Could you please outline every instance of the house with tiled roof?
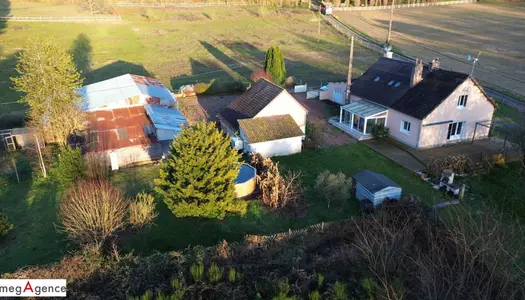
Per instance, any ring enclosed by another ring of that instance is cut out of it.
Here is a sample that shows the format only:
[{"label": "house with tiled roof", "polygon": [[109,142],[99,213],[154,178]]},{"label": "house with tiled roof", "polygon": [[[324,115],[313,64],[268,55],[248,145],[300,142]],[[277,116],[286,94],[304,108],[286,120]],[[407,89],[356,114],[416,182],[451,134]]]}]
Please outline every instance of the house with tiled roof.
[{"label": "house with tiled roof", "polygon": [[305,136],[307,110],[292,96],[284,89],[264,79],[260,79],[233,102],[221,111],[217,116],[223,130],[232,136],[232,145],[237,149],[248,153],[253,152],[259,153],[266,157],[285,155],[301,152],[303,140]]},{"label": "house with tiled roof", "polygon": [[382,125],[389,128],[391,137],[414,148],[428,148],[442,146],[447,144],[487,138],[496,104],[483,90],[476,80],[467,74],[441,69],[437,58],[425,66],[422,61],[408,62],[382,57],[350,85],[350,103],[340,107],[340,115],[330,120],[331,123],[359,140],[370,139],[373,126]]}]

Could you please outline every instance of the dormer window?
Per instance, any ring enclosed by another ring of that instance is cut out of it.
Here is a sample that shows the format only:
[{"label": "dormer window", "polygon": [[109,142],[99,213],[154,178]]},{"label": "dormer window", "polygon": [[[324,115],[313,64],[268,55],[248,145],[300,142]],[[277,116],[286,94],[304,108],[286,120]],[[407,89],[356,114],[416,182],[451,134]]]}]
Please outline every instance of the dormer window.
[{"label": "dormer window", "polygon": [[459,97],[457,106],[460,107],[466,107],[468,95],[463,95]]},{"label": "dormer window", "polygon": [[374,80],[374,82],[376,82],[380,80],[380,76],[377,76]]},{"label": "dormer window", "polygon": [[392,80],[390,81],[389,81],[388,85],[390,86],[396,81]]}]

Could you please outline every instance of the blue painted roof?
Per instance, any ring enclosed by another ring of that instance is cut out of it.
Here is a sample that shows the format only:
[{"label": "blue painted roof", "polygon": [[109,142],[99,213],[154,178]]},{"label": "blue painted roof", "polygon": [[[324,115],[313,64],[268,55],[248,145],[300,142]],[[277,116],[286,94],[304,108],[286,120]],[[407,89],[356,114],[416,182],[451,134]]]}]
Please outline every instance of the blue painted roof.
[{"label": "blue painted roof", "polygon": [[187,126],[188,124],[186,119],[179,110],[173,108],[169,108],[153,105],[146,104],[144,106],[151,120],[156,128],[173,130],[180,131],[182,126]]},{"label": "blue painted roof", "polygon": [[174,101],[175,99],[169,90],[156,79],[141,76],[126,74],[117,77],[85,86],[79,89],[79,94],[83,97],[82,104],[82,109],[86,110],[90,110],[110,104],[125,100],[132,97],[142,95],[161,98]]}]

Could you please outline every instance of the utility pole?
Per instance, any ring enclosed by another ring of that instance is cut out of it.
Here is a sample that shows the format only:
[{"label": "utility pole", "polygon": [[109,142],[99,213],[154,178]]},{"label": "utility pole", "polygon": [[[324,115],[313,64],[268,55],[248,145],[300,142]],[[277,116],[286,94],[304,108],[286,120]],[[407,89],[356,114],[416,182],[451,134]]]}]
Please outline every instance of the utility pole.
[{"label": "utility pole", "polygon": [[352,36],[351,39],[350,49],[349,60],[349,67],[347,79],[347,86],[345,102],[348,103],[350,103],[350,89],[352,77],[352,73],[353,65],[352,67],[353,62],[353,58],[354,40],[354,36]]},{"label": "utility pole", "polygon": [[321,15],[319,12],[318,23],[318,42],[320,41],[321,31]]},{"label": "utility pole", "polygon": [[393,15],[394,11],[395,0],[392,0],[391,4],[390,15],[389,26],[387,38],[386,43],[388,45],[390,45],[391,34],[392,28]]},{"label": "utility pole", "polygon": [[45,166],[42,155],[38,138],[37,134],[35,134],[35,137],[37,145],[38,152],[42,169],[44,177],[45,179],[47,176],[47,174]]}]

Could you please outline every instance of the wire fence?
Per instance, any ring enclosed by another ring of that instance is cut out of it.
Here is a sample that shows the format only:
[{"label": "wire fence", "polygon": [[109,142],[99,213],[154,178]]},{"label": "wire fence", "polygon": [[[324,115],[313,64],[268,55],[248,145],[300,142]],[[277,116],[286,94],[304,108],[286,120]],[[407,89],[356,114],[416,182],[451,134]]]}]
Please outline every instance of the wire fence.
[{"label": "wire fence", "polygon": [[[477,2],[477,0],[462,0],[458,1],[452,1],[432,2],[420,3],[404,4],[394,5],[394,9],[406,8],[429,7],[436,6],[453,5],[473,3]],[[333,7],[331,11],[359,11],[378,10],[382,10],[391,9],[391,5],[386,5],[382,6],[377,6],[355,7]]]},{"label": "wire fence", "polygon": [[11,21],[30,22],[34,21],[35,22],[58,22],[69,21],[67,22],[74,21],[88,21],[111,20],[121,20],[121,16],[65,16],[61,17],[57,16],[24,16],[20,17],[14,16],[3,16],[5,17],[0,17],[0,21]]},{"label": "wire fence", "polygon": [[346,221],[351,219],[342,220],[333,222],[323,222],[311,225],[304,228],[294,230],[290,229],[287,232],[283,232],[270,235],[246,235],[244,241],[257,244],[262,244],[273,241],[277,241],[286,238],[291,238],[309,233],[316,232],[322,232],[329,227],[335,224]]},{"label": "wire fence", "polygon": [[115,7],[137,7],[158,8],[168,7],[191,8],[207,7],[228,6],[254,6],[259,5],[254,3],[240,2],[216,1],[217,2],[197,3],[127,3],[119,2],[112,4]]}]

